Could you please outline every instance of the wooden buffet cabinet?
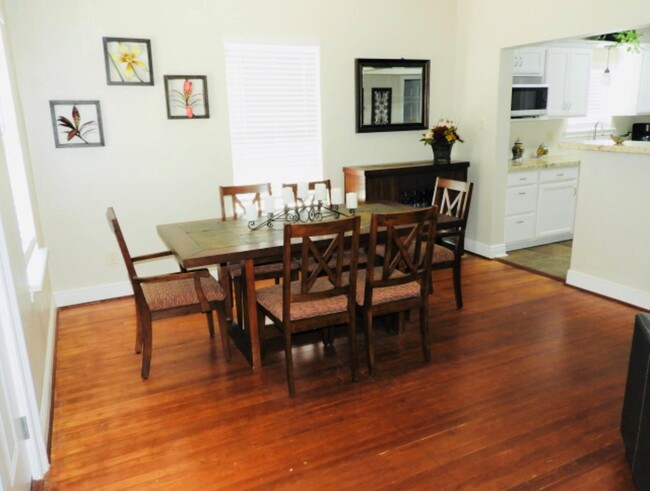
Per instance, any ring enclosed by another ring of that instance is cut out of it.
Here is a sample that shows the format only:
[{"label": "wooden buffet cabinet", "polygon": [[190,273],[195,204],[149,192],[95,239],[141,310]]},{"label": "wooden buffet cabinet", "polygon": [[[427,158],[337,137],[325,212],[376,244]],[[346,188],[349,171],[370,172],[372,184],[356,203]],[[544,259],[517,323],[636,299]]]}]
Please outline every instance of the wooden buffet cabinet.
[{"label": "wooden buffet cabinet", "polygon": [[466,161],[452,161],[447,164],[432,164],[431,160],[426,161],[408,162],[389,164],[351,166],[343,168],[345,188],[345,192],[357,192],[359,202],[386,200],[392,200],[417,205],[429,203],[436,178],[441,177],[459,180],[467,181],[467,173],[470,163]]}]

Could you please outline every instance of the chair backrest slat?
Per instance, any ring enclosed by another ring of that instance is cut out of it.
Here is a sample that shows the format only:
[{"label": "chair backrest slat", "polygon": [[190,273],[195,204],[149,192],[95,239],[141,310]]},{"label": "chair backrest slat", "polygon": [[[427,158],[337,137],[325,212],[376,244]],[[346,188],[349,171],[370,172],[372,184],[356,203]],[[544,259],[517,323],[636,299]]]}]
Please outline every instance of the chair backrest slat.
[{"label": "chair backrest slat", "polygon": [[108,207],[106,215],[110,226],[116,237],[124,261],[132,284],[134,283],[133,279],[137,277],[137,273],[126,243],[113,207]]},{"label": "chair backrest slat", "polygon": [[466,223],[471,197],[473,184],[471,183],[449,179],[437,178],[432,201],[432,205],[438,205],[440,214],[443,214],[462,218]]}]

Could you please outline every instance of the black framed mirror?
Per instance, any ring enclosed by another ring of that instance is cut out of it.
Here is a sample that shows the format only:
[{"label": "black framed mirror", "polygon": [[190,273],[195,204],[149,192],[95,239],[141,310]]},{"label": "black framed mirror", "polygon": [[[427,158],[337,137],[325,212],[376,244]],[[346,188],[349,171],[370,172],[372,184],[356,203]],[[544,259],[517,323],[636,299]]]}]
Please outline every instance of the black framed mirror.
[{"label": "black framed mirror", "polygon": [[356,110],[356,133],[416,130],[428,129],[429,97],[429,60],[381,59],[355,59]]}]

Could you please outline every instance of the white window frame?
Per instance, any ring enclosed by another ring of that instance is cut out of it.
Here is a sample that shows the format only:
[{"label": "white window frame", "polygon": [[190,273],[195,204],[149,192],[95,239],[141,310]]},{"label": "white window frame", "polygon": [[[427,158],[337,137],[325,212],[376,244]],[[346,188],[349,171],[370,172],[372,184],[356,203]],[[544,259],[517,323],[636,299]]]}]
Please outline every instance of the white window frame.
[{"label": "white window frame", "polygon": [[273,186],[273,194],[278,194],[280,183],[320,180],[323,175],[320,81],[320,48],[314,44],[268,43],[226,39],[225,48],[228,100],[234,184],[251,184],[270,181]]},{"label": "white window frame", "polygon": [[42,290],[44,282],[48,252],[46,248],[40,248],[38,244],[30,187],[28,181],[23,150],[23,141],[19,127],[15,102],[15,91],[13,90],[8,59],[7,36],[4,24],[0,19],[0,133],[2,140],[2,146],[9,176],[16,219],[17,220],[30,291],[34,293]]}]

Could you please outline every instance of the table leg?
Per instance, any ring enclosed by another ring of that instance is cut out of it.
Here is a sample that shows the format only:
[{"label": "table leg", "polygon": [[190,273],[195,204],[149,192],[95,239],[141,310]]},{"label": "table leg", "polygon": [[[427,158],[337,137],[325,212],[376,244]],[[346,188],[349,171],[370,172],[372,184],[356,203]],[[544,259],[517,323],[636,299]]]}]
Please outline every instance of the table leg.
[{"label": "table leg", "polygon": [[258,320],[256,302],[255,282],[254,273],[254,262],[251,258],[244,261],[244,287],[246,291],[245,299],[246,321],[246,330],[248,333],[251,351],[251,360],[252,368],[256,369],[261,367],[261,356],[259,335]]}]

